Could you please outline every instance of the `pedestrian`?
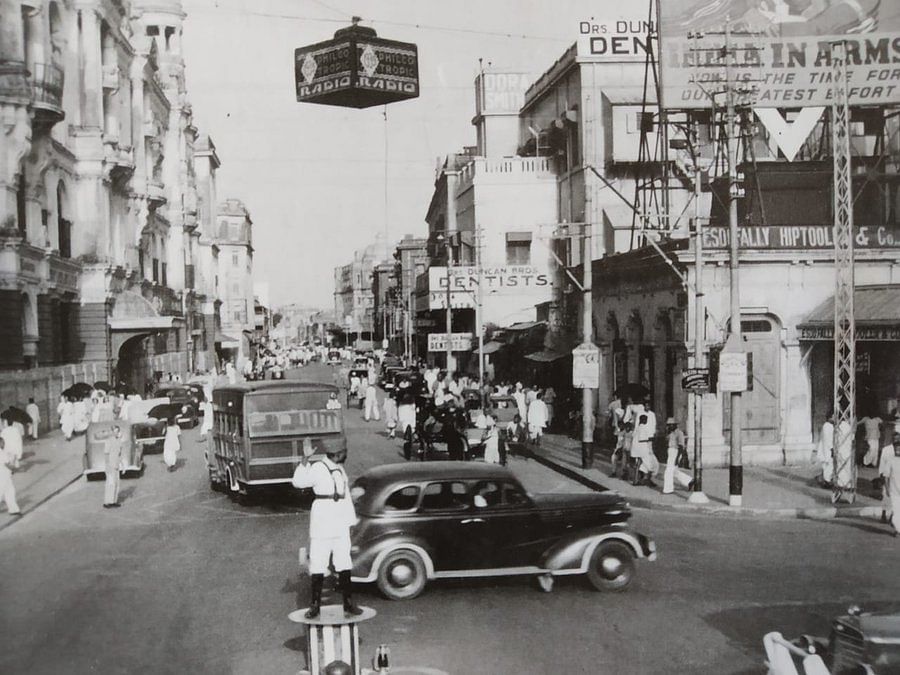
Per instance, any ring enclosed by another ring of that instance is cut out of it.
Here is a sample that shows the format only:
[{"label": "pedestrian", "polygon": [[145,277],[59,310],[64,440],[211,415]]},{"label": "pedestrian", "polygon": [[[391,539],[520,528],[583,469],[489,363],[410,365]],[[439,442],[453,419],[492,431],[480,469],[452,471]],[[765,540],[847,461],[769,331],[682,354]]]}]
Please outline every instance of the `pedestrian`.
[{"label": "pedestrian", "polygon": [[[612,472],[610,477],[621,477],[622,480],[627,480],[628,476],[629,466],[632,466],[633,471],[637,471],[637,459],[634,455],[634,446],[633,442],[634,430],[634,425],[630,422],[622,422],[617,439],[617,445],[611,458]],[[618,470],[621,462],[621,472]]]},{"label": "pedestrian", "polygon": [[180,429],[174,417],[167,419],[167,425],[165,433],[163,458],[169,472],[174,471],[177,463],[177,454],[180,450]]},{"label": "pedestrian", "polygon": [[496,425],[497,419],[496,415],[489,415],[487,419],[487,426],[484,431],[482,437],[482,441],[484,448],[484,463],[499,464],[501,460],[499,450],[499,437]]},{"label": "pedestrian", "polygon": [[658,470],[659,464],[653,450],[653,443],[656,433],[656,415],[645,405],[641,405],[643,412],[638,415],[635,427],[633,443],[637,448],[637,455],[640,460],[637,471],[644,476],[638,481],[650,487],[656,487],[652,479]]},{"label": "pedestrian", "polygon": [[865,438],[867,449],[862,461],[862,465],[874,467],[878,465],[878,460],[879,456],[882,420],[878,415],[867,416],[861,419],[859,425],[864,427]]},{"label": "pedestrian", "polygon": [[677,464],[679,455],[685,451],[686,439],[684,434],[673,417],[669,417],[666,421],[667,449],[667,455],[666,468],[664,474],[663,494],[669,494],[674,492],[674,485],[676,481],[683,487],[690,489],[692,480],[690,475],[678,468]]},{"label": "pedestrian", "polygon": [[364,419],[368,422],[372,417],[376,421],[380,421],[380,415],[377,394],[377,389],[373,381],[365,380],[366,384],[365,395],[365,404]]},{"label": "pedestrian", "polygon": [[84,399],[73,402],[74,433],[81,433],[86,431],[91,419],[91,411]]},{"label": "pedestrian", "polygon": [[551,386],[544,391],[543,400],[545,404],[547,412],[547,429],[552,429],[555,410],[556,393],[553,387]]},{"label": "pedestrian", "polygon": [[326,448],[326,458],[311,462],[310,457],[316,452],[311,442],[307,439],[303,444],[301,463],[297,466],[292,479],[293,486],[299,489],[312,488],[314,499],[310,512],[309,547],[309,564],[311,587],[310,607],[305,614],[306,618],[313,619],[319,617],[324,579],[330,560],[339,578],[338,586],[342,592],[344,613],[347,617],[360,615],[362,611],[353,603],[351,595],[351,551],[350,528],[356,524],[357,519],[351,498],[349,480],[342,464],[346,457],[346,452],[333,446]]},{"label": "pedestrian", "polygon": [[233,361],[230,360],[226,362],[225,369],[226,376],[228,380],[229,384],[236,384],[237,377],[237,373]]},{"label": "pedestrian", "polygon": [[340,401],[339,401],[336,393],[331,393],[327,402],[326,403],[326,409],[331,410],[339,410],[343,407]]},{"label": "pedestrian", "polygon": [[521,382],[517,382],[515,386],[515,390],[512,395],[515,400],[519,415],[523,420],[527,420],[527,408],[526,395],[523,390],[523,386]]},{"label": "pedestrian", "polygon": [[37,440],[39,435],[39,428],[41,420],[40,411],[33,398],[29,398],[29,402],[26,406],[26,411],[31,421],[29,428],[29,433],[32,439],[33,440]]},{"label": "pedestrian", "polygon": [[882,467],[882,472],[885,482],[884,490],[888,498],[888,507],[890,511],[890,520],[893,530],[893,534],[896,538],[900,532],[900,434],[894,433],[891,451],[885,452],[883,456]]},{"label": "pedestrian", "polygon": [[512,421],[508,423],[505,431],[508,442],[515,443],[524,443],[527,439],[527,427],[522,421],[519,415],[515,414]]},{"label": "pedestrian", "polygon": [[543,400],[543,392],[537,392],[534,399],[528,406],[528,414],[527,421],[530,440],[535,445],[540,446],[543,430],[547,423],[547,410],[546,405]]},{"label": "pedestrian", "polygon": [[60,417],[60,423],[63,434],[67,441],[71,441],[74,432],[75,424],[75,414],[74,403],[68,398],[65,399]]},{"label": "pedestrian", "polygon": [[11,459],[11,466],[14,468],[19,468],[23,453],[23,435],[20,429],[21,424],[18,426],[6,418],[0,418],[0,439],[2,439],[6,450]]},{"label": "pedestrian", "polygon": [[16,499],[16,493],[12,477],[12,472],[11,468],[15,462],[15,458],[7,449],[4,439],[0,435],[0,498],[5,502],[8,514],[12,516],[22,515]]},{"label": "pedestrian", "polygon": [[123,468],[123,440],[120,426],[112,426],[113,437],[107,440],[104,447],[105,463],[105,490],[103,508],[109,508],[119,507],[118,497],[120,481],[120,472]]},{"label": "pedestrian", "polygon": [[468,455],[468,445],[464,430],[465,426],[461,428],[456,419],[449,418],[444,428],[444,434],[447,446],[448,459],[452,461],[464,461]]},{"label": "pedestrian", "polygon": [[62,427],[63,414],[67,404],[68,400],[65,395],[61,394],[57,405],[56,410],[59,425]]},{"label": "pedestrian", "polygon": [[399,418],[398,417],[398,409],[396,401],[393,396],[386,394],[383,405],[383,410],[389,438],[394,438]]},{"label": "pedestrian", "polygon": [[821,428],[819,438],[814,456],[816,460],[821,467],[822,472],[818,478],[819,484],[823,487],[830,487],[834,476],[834,460],[833,456],[834,446],[834,435],[833,412],[830,412],[823,424]]},{"label": "pedestrian", "polygon": [[213,430],[214,414],[212,402],[208,397],[200,404],[203,411],[203,420],[200,433],[200,438],[205,438]]}]

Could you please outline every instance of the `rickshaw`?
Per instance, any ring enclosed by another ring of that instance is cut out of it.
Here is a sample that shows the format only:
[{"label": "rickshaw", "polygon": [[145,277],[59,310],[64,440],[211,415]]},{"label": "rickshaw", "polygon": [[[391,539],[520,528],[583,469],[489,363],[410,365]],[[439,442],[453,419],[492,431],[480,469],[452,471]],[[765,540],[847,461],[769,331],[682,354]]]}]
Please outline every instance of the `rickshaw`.
[{"label": "rickshaw", "polygon": [[358,408],[362,409],[364,406],[365,391],[360,391],[361,387],[354,391],[351,384],[354,377],[358,378],[360,382],[368,379],[368,369],[364,368],[354,368],[349,371],[348,378],[346,404],[349,409],[351,404],[351,400],[356,399]]},{"label": "rickshaw", "polygon": [[143,458],[143,443],[134,436],[134,430],[131,424],[126,419],[91,423],[85,434],[85,450],[83,458],[83,474],[88,481],[105,476],[106,468],[105,450],[108,443],[115,441],[114,427],[118,427],[121,431],[122,457],[121,474],[139,476],[142,472],[144,467]]}]

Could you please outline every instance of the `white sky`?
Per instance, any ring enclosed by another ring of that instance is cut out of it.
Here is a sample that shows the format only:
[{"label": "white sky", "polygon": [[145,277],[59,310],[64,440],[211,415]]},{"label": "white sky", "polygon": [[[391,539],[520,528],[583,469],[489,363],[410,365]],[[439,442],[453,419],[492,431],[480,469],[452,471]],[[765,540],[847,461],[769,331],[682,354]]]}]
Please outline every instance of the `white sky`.
[{"label": "white sky", "polygon": [[425,232],[424,217],[431,197],[437,157],[475,143],[473,82],[480,57],[499,68],[523,70],[537,76],[551,66],[577,38],[578,22],[618,3],[607,0],[455,0],[358,0],[185,0],[184,48],[189,98],[193,105],[195,124],[215,142],[222,165],[218,174],[218,198],[242,198],[254,220],[255,281],[269,282],[271,299],[276,306],[290,301],[332,308],[333,270],[385,230],[385,125],[381,106],[360,110],[295,102],[293,49],[329,38],[356,14],[381,37],[418,44],[421,97],[387,106],[388,184],[387,213],[391,240]]}]

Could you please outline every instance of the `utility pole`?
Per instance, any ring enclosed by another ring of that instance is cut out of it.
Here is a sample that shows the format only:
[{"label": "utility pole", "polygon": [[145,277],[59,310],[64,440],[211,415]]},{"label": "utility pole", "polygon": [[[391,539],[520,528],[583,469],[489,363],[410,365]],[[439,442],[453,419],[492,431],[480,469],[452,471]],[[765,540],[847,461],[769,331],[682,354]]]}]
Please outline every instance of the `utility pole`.
[{"label": "utility pole", "polygon": [[[584,223],[584,227],[582,242],[583,290],[582,311],[582,341],[584,345],[593,345],[592,292],[592,225],[589,221]],[[591,468],[593,464],[593,432],[594,428],[593,413],[593,390],[589,387],[582,387],[582,450],[581,454],[582,468]],[[586,186],[585,197],[586,207],[585,212],[587,221],[590,217],[590,191],[591,187],[590,183]]]},{"label": "utility pole", "polygon": [[452,320],[451,297],[451,282],[452,250],[449,234],[445,234],[445,240],[447,264],[446,275],[447,282],[446,293],[446,368],[447,376],[450,377],[452,373]]},{"label": "utility pole", "polygon": [[478,332],[478,362],[479,384],[479,398],[482,399],[482,408],[484,405],[483,397],[484,383],[484,339],[483,316],[482,259],[481,247],[482,245],[482,230],[479,225],[476,229],[476,273],[478,286],[477,291],[476,316],[476,329]]},{"label": "utility pole", "polygon": [[[737,145],[734,138],[736,118],[735,111],[735,95],[732,77],[732,66],[731,29],[730,24],[726,18],[724,49],[727,105],[726,114],[726,124],[729,184],[729,220],[730,254],[729,258],[730,278],[730,331],[729,342],[733,351],[743,352],[740,307],[739,262],[738,200],[740,188],[737,166]],[[741,391],[730,391],[730,444],[729,505],[739,507],[742,503],[742,406]]]},{"label": "utility pole", "polygon": [[[701,217],[702,174],[696,144],[699,139],[698,124],[694,124],[695,143],[692,149],[694,172],[694,192],[695,276],[694,284],[695,306],[694,368],[704,368],[705,299],[703,291],[703,251]],[[692,490],[688,500],[692,503],[705,503],[709,501],[702,488],[702,423],[703,391],[694,391],[693,398],[694,415],[693,424],[693,477]]]},{"label": "utility pole", "polygon": [[856,470],[855,453],[851,450],[847,455],[841,451],[847,446],[852,447],[856,426],[856,387],[855,378],[856,366],[854,300],[855,289],[851,159],[848,98],[847,42],[841,41],[832,44],[831,49],[833,71],[832,136],[834,171],[834,236],[835,268],[834,323],[834,430],[833,457],[834,469],[832,502],[842,500],[854,502],[856,487]]}]

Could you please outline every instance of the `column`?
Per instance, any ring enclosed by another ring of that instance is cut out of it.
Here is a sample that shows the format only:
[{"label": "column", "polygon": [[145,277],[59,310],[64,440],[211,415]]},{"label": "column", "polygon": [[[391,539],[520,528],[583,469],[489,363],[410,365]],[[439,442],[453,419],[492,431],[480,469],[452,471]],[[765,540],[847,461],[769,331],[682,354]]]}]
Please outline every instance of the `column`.
[{"label": "column", "polygon": [[805,366],[799,340],[785,341],[784,368],[782,374],[782,417],[785,459],[788,464],[808,460],[809,452],[812,447],[812,396],[808,359]]},{"label": "column", "polygon": [[81,24],[80,46],[83,89],[82,97],[82,113],[81,118],[83,127],[102,130],[103,126],[102,51],[100,24],[100,18],[94,9],[84,8],[79,13]]}]

